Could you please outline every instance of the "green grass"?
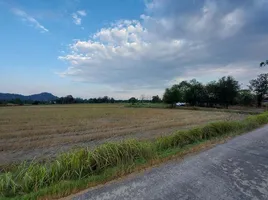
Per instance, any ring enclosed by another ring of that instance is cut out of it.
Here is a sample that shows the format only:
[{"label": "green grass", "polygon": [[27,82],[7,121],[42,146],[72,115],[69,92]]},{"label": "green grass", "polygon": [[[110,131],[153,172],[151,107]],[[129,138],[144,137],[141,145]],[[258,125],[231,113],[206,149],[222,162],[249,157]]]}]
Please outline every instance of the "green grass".
[{"label": "green grass", "polygon": [[[203,107],[193,106],[184,106],[178,107],[172,109],[187,110],[192,110],[205,111],[224,112],[234,113],[249,114],[259,114],[264,111],[264,109],[260,110],[260,109],[253,108],[248,110],[242,109],[234,109],[231,107],[230,109],[222,108]],[[163,103],[136,103],[134,104],[126,104],[125,107],[138,108],[171,108],[171,105]]]},{"label": "green grass", "polygon": [[257,115],[248,117],[241,121],[228,121],[216,122],[200,127],[184,131],[179,131],[169,136],[161,137],[152,142],[132,140],[116,143],[108,143],[100,146],[92,151],[86,148],[63,154],[51,162],[43,163],[34,162],[29,163],[25,162],[0,175],[0,197],[3,199],[36,199],[40,197],[48,196],[59,197],[67,195],[73,192],[101,182],[111,180],[119,175],[131,172],[141,165],[147,164],[154,160],[158,160],[176,154],[201,142],[207,141],[216,138],[230,135],[236,133],[240,133],[249,131],[268,123],[268,113],[264,113]]},{"label": "green grass", "polygon": [[170,106],[170,105],[163,103],[139,103],[131,104],[129,103],[125,105],[125,107],[138,108],[169,108]]},{"label": "green grass", "polygon": [[190,107],[184,106],[186,107],[178,107],[175,109],[186,110],[193,110],[206,111],[223,112],[234,113],[247,114],[251,114],[253,115],[262,113],[265,110],[260,110],[259,108],[259,110],[255,108],[252,108],[252,110],[248,109],[250,110],[241,109],[229,108],[230,109],[223,108],[219,108],[203,107]]}]

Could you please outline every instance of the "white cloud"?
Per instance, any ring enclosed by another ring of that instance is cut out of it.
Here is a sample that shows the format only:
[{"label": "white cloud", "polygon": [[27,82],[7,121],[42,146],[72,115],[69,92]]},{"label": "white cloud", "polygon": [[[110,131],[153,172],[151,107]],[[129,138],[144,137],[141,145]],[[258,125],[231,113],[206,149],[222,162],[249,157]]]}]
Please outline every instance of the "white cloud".
[{"label": "white cloud", "polygon": [[77,25],[81,25],[82,21],[82,17],[85,17],[87,14],[85,10],[80,10],[76,11],[76,12],[72,14],[73,22]]},{"label": "white cloud", "polygon": [[[253,1],[247,0],[234,2],[230,0],[223,1],[209,0],[192,1],[184,0],[180,1],[174,0],[151,0],[147,3],[146,12],[137,20],[121,20],[100,30],[87,40],[77,40],[70,44],[69,53],[58,58],[67,62],[70,66],[64,71],[59,74],[64,77],[70,77],[74,80],[97,84],[100,86],[113,88],[113,92],[120,91],[126,95],[137,94],[138,91],[150,93],[160,91],[175,81],[192,78],[206,82],[227,75],[232,75],[245,84],[259,73],[268,71],[265,69],[258,69],[258,62],[265,58],[268,41],[268,31],[260,22],[265,22],[268,18],[266,14],[268,10],[261,7]],[[244,4],[245,1],[249,4]]]},{"label": "white cloud", "polygon": [[81,16],[86,16],[87,14],[85,10],[78,10],[77,13],[78,14]]},{"label": "white cloud", "polygon": [[75,13],[72,14],[73,22],[77,25],[81,25],[81,19],[82,18],[78,17],[79,16]]},{"label": "white cloud", "polygon": [[260,74],[263,73],[268,72],[268,71],[262,68],[257,68],[252,69],[255,64],[254,62],[241,62],[237,63],[233,63],[226,65],[205,65],[196,66],[194,70],[190,69],[186,69],[181,77],[180,75],[173,80],[172,79],[172,84],[178,83],[179,82],[183,80],[186,80],[197,79],[205,83],[212,81],[211,76],[215,79],[221,78],[222,76],[229,75],[234,77],[239,80],[242,85],[242,87],[246,87],[248,85],[249,81],[250,80],[256,77]]},{"label": "white cloud", "polygon": [[235,9],[237,10],[232,11],[222,18],[221,22],[223,27],[221,31],[220,30],[220,35],[223,37],[228,37],[233,35],[242,28],[245,22],[244,17],[244,11],[240,9]]},{"label": "white cloud", "polygon": [[36,28],[40,30],[41,30],[42,34],[44,32],[49,32],[49,30],[39,23],[36,19],[29,15],[24,11],[16,8],[13,8],[12,11],[14,14],[18,16],[23,20],[34,26]]}]

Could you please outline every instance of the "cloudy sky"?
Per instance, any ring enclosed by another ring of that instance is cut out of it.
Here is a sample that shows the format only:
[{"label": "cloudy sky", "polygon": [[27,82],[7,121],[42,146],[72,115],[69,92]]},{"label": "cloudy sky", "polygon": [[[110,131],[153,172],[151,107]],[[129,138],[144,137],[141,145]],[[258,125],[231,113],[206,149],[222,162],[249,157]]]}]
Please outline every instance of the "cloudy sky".
[{"label": "cloudy sky", "polygon": [[255,78],[259,73],[268,73],[268,68],[258,68],[260,61],[268,59],[268,0],[112,0],[59,0],[55,1],[39,0],[0,0],[0,56],[0,92],[6,92],[28,94],[43,92],[51,92],[58,96],[71,94],[77,97],[89,98],[107,95],[119,98],[139,97],[143,94],[147,96],[154,95],[162,95],[165,88],[175,83],[185,80],[196,79],[205,83],[223,76],[232,75],[246,87],[249,80]]}]

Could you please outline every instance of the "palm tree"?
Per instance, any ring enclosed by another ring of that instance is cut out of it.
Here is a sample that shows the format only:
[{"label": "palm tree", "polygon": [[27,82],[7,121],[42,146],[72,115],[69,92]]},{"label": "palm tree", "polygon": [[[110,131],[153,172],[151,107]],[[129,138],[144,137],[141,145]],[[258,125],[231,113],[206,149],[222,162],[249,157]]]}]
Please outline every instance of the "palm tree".
[{"label": "palm tree", "polygon": [[268,65],[268,60],[265,61],[260,63],[260,67],[262,67]]}]

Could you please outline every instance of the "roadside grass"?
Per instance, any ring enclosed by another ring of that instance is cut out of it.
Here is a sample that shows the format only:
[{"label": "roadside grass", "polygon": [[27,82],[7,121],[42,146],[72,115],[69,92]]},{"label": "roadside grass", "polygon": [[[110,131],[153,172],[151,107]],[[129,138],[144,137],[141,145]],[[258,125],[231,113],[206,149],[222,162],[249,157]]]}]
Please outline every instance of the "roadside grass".
[{"label": "roadside grass", "polygon": [[[191,106],[178,106],[172,109],[185,110],[206,111],[223,112],[235,113],[246,114],[259,114],[265,111],[265,108],[259,109],[247,107],[235,107],[235,106],[228,108],[230,109],[222,108],[205,107]],[[134,108],[171,108],[171,106],[167,104],[163,103],[138,103],[134,104],[125,104],[125,107]]]},{"label": "roadside grass", "polygon": [[125,107],[136,108],[170,108],[170,105],[163,103],[139,103],[131,104],[129,103],[125,105]]},{"label": "roadside grass", "polygon": [[223,121],[211,123],[207,125],[184,131],[179,131],[169,136],[160,137],[154,141],[142,141],[132,140],[115,143],[106,143],[92,150],[86,148],[67,153],[61,155],[51,162],[43,163],[34,162],[29,163],[25,162],[9,171],[0,174],[0,195],[1,199],[40,199],[57,198],[68,195],[79,190],[102,183],[132,172],[142,166],[148,166],[161,161],[174,155],[181,154],[186,151],[191,152],[192,149],[209,141],[232,136],[238,134],[249,131],[268,123],[268,112],[257,115],[252,115],[241,121]]},{"label": "roadside grass", "polygon": [[265,111],[264,109],[258,109],[254,108],[250,109],[244,109],[246,108],[242,109],[238,109],[235,107],[230,107],[229,109],[223,108],[218,108],[202,107],[178,107],[175,109],[184,110],[191,110],[202,111],[206,111],[223,112],[232,113],[249,114],[253,114],[251,115],[259,114]]}]

